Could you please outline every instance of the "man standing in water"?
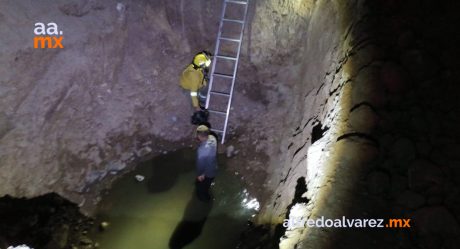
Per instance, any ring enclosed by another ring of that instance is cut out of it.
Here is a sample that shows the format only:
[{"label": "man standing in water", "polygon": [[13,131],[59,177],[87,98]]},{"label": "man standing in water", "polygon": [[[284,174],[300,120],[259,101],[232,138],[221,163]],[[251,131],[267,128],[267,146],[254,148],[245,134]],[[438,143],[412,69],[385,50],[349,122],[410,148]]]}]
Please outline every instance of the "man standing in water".
[{"label": "man standing in water", "polygon": [[204,125],[197,126],[196,135],[197,139],[199,142],[199,146],[197,150],[196,167],[197,167],[196,190],[197,196],[199,200],[207,202],[211,200],[211,196],[209,192],[210,187],[217,173],[217,141],[214,136],[210,135],[210,131],[208,127]]}]

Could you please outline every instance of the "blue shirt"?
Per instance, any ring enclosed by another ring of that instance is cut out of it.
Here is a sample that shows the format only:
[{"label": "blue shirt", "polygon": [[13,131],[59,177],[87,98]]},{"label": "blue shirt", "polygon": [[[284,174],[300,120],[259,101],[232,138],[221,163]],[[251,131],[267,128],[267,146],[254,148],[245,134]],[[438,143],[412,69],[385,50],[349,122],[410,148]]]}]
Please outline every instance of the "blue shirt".
[{"label": "blue shirt", "polygon": [[209,178],[214,178],[217,173],[217,141],[213,135],[209,135],[207,140],[202,142],[199,146],[197,150],[196,167],[197,165],[197,176],[204,175]]}]

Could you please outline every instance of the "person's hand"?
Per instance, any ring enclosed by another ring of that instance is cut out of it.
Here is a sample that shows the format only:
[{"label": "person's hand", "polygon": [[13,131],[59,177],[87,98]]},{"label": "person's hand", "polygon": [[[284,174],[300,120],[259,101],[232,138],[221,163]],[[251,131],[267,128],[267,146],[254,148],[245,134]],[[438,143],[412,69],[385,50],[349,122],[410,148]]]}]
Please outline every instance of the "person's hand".
[{"label": "person's hand", "polygon": [[204,174],[199,176],[198,175],[197,179],[200,183],[201,182],[205,179],[205,175]]}]

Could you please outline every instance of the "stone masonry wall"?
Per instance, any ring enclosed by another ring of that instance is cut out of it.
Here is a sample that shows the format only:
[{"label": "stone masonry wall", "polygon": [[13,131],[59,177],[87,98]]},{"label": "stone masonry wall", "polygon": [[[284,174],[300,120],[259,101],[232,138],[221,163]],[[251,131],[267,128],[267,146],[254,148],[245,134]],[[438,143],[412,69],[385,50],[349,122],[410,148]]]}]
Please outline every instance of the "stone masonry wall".
[{"label": "stone masonry wall", "polygon": [[[303,111],[302,121],[293,121],[295,129],[281,145],[281,150],[285,152],[279,173],[273,177],[276,190],[271,203],[266,206],[259,218],[258,224],[268,224],[280,240],[273,243],[282,248],[455,248],[458,244],[459,224],[457,167],[458,115],[460,111],[455,97],[458,92],[458,62],[454,58],[458,52],[455,25],[458,21],[455,10],[458,3],[451,1],[436,3],[428,1],[342,1],[317,1],[311,15],[303,55],[306,60],[304,79],[299,86],[306,87],[302,101],[294,109]],[[333,219],[345,216],[349,218],[410,218],[411,229],[354,229],[312,228],[282,229],[280,225],[283,219],[290,217],[318,218],[322,216]],[[321,61],[328,66],[313,70]],[[322,40],[324,34],[330,35],[329,39]],[[323,41],[316,44],[310,40]]]}]

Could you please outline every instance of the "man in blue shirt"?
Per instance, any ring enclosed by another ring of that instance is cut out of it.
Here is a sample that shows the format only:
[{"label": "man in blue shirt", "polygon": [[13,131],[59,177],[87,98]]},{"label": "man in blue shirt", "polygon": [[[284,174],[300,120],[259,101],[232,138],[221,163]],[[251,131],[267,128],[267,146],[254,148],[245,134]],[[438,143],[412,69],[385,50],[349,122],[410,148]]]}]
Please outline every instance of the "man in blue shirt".
[{"label": "man in blue shirt", "polygon": [[196,190],[198,199],[202,201],[211,201],[211,196],[209,192],[210,187],[217,173],[217,141],[214,136],[210,135],[210,131],[208,127],[204,125],[197,126],[196,135],[197,139],[199,142],[199,146],[197,150],[196,167],[197,172],[196,185]]}]

